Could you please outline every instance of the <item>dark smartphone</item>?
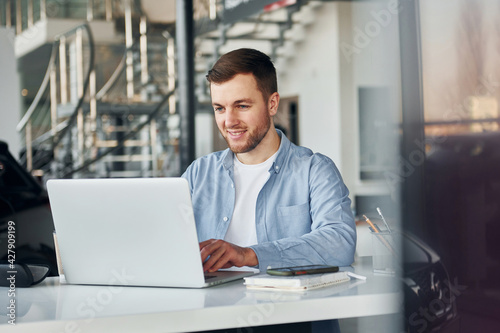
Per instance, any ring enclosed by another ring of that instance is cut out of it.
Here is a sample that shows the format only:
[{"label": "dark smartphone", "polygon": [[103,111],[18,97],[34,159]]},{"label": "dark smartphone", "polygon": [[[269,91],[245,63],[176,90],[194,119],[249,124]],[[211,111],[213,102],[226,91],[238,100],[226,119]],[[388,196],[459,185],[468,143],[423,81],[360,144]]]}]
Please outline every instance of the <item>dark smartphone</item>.
[{"label": "dark smartphone", "polygon": [[271,268],[267,269],[267,274],[273,275],[284,276],[289,276],[309,274],[317,274],[335,272],[339,271],[339,266],[319,265],[308,265],[306,266],[287,267],[279,268]]}]

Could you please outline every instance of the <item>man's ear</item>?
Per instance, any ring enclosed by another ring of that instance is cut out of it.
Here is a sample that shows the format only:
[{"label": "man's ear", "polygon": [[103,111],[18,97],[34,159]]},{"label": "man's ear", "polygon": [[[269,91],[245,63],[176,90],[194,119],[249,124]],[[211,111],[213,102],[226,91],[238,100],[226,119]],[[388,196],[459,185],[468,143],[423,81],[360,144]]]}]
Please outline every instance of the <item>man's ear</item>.
[{"label": "man's ear", "polygon": [[274,116],[277,113],[280,99],[279,93],[275,92],[269,97],[268,102],[268,108],[270,116]]}]

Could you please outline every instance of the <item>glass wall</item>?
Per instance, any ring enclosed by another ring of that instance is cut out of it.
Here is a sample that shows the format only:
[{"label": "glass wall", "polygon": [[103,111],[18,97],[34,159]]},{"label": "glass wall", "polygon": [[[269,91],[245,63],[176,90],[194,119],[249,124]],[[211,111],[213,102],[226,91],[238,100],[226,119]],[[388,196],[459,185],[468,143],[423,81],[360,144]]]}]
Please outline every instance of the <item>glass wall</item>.
[{"label": "glass wall", "polygon": [[[498,332],[498,316],[500,301],[500,289],[498,285],[500,274],[500,242],[500,133],[499,129],[500,75],[500,2],[493,0],[444,0],[438,1],[420,0],[420,12],[425,143],[426,158],[423,171],[423,207],[425,212],[422,224],[426,239],[440,257],[449,275],[450,298],[454,299],[460,323],[460,332]],[[423,329],[444,318],[430,308],[430,316],[413,325],[417,329]]]}]

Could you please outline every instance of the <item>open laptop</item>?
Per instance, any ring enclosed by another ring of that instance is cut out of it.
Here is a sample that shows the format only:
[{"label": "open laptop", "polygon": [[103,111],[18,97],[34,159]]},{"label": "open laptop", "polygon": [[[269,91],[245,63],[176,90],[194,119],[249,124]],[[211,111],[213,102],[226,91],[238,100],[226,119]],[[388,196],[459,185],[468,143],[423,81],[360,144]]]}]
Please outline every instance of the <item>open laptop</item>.
[{"label": "open laptop", "polygon": [[47,186],[65,279],[69,284],[114,285],[202,288],[242,278],[255,273],[246,271],[221,271],[204,275],[201,260],[190,194],[187,180],[180,178],[141,178],[139,179],[81,179],[49,180]]}]

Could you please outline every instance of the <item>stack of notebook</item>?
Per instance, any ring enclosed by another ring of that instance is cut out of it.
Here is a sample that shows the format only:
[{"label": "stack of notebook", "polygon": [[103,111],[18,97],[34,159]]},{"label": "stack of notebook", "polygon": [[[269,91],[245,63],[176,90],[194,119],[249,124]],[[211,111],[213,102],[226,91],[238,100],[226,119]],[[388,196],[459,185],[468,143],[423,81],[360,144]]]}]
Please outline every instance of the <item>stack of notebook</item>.
[{"label": "stack of notebook", "polygon": [[316,274],[308,275],[284,276],[275,276],[267,274],[263,274],[244,278],[247,288],[254,289],[270,289],[299,291],[319,288],[328,286],[349,281],[350,279],[348,272],[340,271],[333,273]]}]

